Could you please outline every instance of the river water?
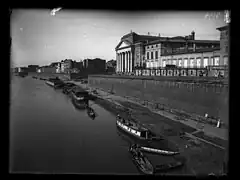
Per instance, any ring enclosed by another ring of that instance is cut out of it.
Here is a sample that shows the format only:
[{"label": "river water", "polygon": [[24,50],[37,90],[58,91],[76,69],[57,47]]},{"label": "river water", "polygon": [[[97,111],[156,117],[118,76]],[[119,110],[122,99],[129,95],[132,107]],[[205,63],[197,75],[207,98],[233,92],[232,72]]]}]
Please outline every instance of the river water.
[{"label": "river water", "polygon": [[10,172],[54,173],[64,173],[117,174],[139,174],[138,170],[131,160],[128,150],[128,142],[123,139],[118,133],[115,122],[115,117],[109,112],[102,107],[92,102],[90,104],[97,113],[97,117],[93,120],[89,118],[84,110],[80,111],[74,108],[69,98],[58,90],[55,90],[47,85],[42,81],[37,79],[33,79],[29,76],[24,78],[14,76],[11,81],[10,131]]}]

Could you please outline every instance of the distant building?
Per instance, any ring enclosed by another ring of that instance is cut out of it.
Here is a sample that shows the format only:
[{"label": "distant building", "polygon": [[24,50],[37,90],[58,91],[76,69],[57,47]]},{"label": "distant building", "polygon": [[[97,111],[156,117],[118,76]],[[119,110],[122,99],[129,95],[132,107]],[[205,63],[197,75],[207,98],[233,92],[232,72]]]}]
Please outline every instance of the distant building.
[{"label": "distant building", "polygon": [[57,66],[59,62],[54,62],[50,64],[49,67],[57,67]]},{"label": "distant building", "polygon": [[56,66],[56,73],[61,73],[61,62],[58,62]]},{"label": "distant building", "polygon": [[227,26],[224,26],[216,29],[220,31],[220,64],[224,65],[228,65],[229,51],[229,25],[225,25]]},{"label": "distant building", "polygon": [[62,60],[61,63],[61,72],[65,73],[69,73],[73,67],[73,61],[70,59],[64,59],[66,60]]},{"label": "distant building", "polygon": [[109,74],[110,73],[116,72],[116,60],[111,60],[107,62],[106,65],[106,70]]},{"label": "distant building", "polygon": [[117,66],[116,72],[130,73],[139,68],[153,68],[166,67],[166,65],[174,65],[186,68],[193,67],[198,68],[202,68],[211,65],[222,65],[219,59],[220,55],[220,41],[204,40],[195,40],[195,32],[192,32],[191,35],[185,36],[167,37],[144,35],[139,35],[133,32],[132,32],[122,37],[120,43],[116,46]]},{"label": "distant building", "polygon": [[18,67],[17,72],[28,72],[28,68],[26,67]]},{"label": "distant building", "polygon": [[42,68],[40,67],[38,68],[37,69],[37,73],[41,73],[42,72]]},{"label": "distant building", "polygon": [[36,65],[28,65],[28,72],[37,72],[37,68],[40,66]]},{"label": "distant building", "polygon": [[115,68],[116,66],[116,60],[111,60],[106,62],[106,67],[111,67]]},{"label": "distant building", "polygon": [[42,74],[43,73],[56,73],[56,67],[44,66],[40,68],[42,69],[40,70]]},{"label": "distant building", "polygon": [[80,70],[83,68],[83,62],[81,61],[79,62],[73,61],[72,68],[74,68]]},{"label": "distant building", "polygon": [[102,74],[106,72],[106,60],[103,60],[99,58],[94,58],[96,59],[85,59],[83,62],[83,68],[86,69],[89,74]]}]

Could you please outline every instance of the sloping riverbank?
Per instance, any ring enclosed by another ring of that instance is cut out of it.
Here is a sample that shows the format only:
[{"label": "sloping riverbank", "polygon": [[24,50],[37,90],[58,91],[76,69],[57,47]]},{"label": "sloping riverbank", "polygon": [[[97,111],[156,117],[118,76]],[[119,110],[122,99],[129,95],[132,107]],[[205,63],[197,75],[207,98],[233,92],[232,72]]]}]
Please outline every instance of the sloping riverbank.
[{"label": "sloping riverbank", "polygon": [[[179,122],[171,120],[168,118],[153,112],[147,108],[142,106],[135,103],[130,102],[121,97],[115,96],[106,92],[104,92],[98,89],[95,89],[101,97],[101,99],[97,99],[95,103],[99,104],[109,111],[114,114],[120,114],[126,117],[128,116],[125,110],[129,109],[134,119],[157,134],[165,135],[164,136],[172,147],[173,146],[178,149],[181,153],[175,157],[179,156],[186,159],[186,174],[200,174],[204,175],[212,172],[216,174],[221,174],[224,161],[227,154],[225,150],[204,141],[199,140],[199,139],[182,136],[179,135],[186,132],[191,134],[197,132],[196,129]],[[213,143],[217,140],[201,134],[201,138],[209,140]],[[218,140],[218,144],[227,146],[227,141]],[[84,88],[93,90],[94,89],[85,85],[81,85],[81,83],[76,83]],[[219,143],[220,141],[225,143]],[[199,133],[196,134],[199,135]]]}]

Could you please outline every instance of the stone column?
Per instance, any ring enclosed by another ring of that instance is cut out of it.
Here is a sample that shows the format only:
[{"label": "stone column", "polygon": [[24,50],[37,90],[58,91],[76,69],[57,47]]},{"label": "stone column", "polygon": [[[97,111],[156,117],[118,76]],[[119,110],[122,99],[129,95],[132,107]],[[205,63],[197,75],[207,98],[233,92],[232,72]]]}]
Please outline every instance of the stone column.
[{"label": "stone column", "polygon": [[132,72],[132,56],[130,55],[132,55],[130,50],[129,52],[129,71]]},{"label": "stone column", "polygon": [[128,50],[128,72],[130,72],[130,54]]},{"label": "stone column", "polygon": [[121,64],[120,57],[120,53],[118,53],[118,72],[122,71],[121,70]]},{"label": "stone column", "polygon": [[126,71],[124,72],[128,72],[128,54],[126,50],[125,54],[126,60],[125,58],[126,67]]},{"label": "stone column", "polygon": [[125,72],[129,71],[128,70],[128,55],[127,50],[125,53],[126,57],[126,61],[125,59],[126,65],[126,71]]},{"label": "stone column", "polygon": [[125,72],[125,53],[123,51],[122,55],[123,67],[123,72]]},{"label": "stone column", "polygon": [[123,55],[124,54],[120,53],[120,57],[121,61],[120,59],[121,65],[121,72],[123,72]]},{"label": "stone column", "polygon": [[125,68],[124,72],[128,71],[127,70],[127,54],[128,53],[124,52],[124,61],[125,65],[124,68]]},{"label": "stone column", "polygon": [[128,50],[128,73],[130,73],[130,54]]},{"label": "stone column", "polygon": [[119,72],[119,57],[117,51],[116,53],[116,63],[117,67],[116,68],[116,72]]}]

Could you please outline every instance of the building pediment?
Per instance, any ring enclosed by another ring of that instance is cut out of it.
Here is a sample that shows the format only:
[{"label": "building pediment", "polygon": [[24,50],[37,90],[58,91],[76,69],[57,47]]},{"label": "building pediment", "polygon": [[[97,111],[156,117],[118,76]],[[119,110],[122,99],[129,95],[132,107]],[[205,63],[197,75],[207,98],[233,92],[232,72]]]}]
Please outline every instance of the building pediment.
[{"label": "building pediment", "polygon": [[122,41],[117,45],[116,49],[120,49],[123,48],[128,47],[132,44],[131,43],[126,41]]}]

